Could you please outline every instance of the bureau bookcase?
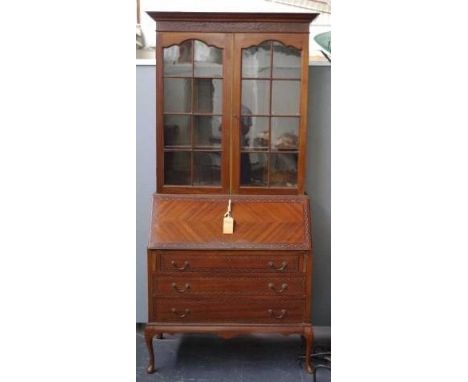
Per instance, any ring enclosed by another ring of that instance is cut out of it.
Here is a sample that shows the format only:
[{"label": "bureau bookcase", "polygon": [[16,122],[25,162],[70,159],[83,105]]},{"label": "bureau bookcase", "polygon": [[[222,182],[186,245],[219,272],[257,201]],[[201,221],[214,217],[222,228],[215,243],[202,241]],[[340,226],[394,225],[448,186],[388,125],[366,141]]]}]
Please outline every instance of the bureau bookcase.
[{"label": "bureau bookcase", "polygon": [[[148,373],[155,372],[154,336],[162,337],[163,333],[213,333],[225,338],[252,333],[300,334],[304,339],[306,350],[305,369],[312,373],[310,356],[313,337],[311,321],[311,296],[312,252],[309,198],[304,193],[306,151],[309,23],[318,15],[307,13],[282,14],[147,12],[156,22],[157,37],[156,54],[156,122],[156,145],[157,191],[153,197],[150,237],[148,247],[148,323],[145,329],[145,338],[149,353]],[[234,222],[231,234],[229,228],[226,218]]]}]

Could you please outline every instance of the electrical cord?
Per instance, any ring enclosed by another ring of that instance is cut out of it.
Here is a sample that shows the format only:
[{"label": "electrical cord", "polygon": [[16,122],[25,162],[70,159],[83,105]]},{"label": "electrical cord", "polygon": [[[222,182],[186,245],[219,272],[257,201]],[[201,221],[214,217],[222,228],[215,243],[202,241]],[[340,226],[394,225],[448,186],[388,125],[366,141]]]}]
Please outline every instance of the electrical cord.
[{"label": "electrical cord", "polygon": [[313,366],[314,370],[313,374],[314,382],[316,382],[316,377],[317,379],[316,373],[317,369],[322,368],[327,369],[331,371],[331,352],[318,352],[311,354],[311,359]]}]

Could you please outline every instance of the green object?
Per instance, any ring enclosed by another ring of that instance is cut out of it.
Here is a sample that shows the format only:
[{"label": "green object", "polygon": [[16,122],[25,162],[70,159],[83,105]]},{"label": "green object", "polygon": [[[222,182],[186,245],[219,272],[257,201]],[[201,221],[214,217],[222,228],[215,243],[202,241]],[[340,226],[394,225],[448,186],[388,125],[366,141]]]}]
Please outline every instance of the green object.
[{"label": "green object", "polygon": [[331,33],[330,31],[315,35],[314,39],[320,46],[325,52],[331,55]]}]

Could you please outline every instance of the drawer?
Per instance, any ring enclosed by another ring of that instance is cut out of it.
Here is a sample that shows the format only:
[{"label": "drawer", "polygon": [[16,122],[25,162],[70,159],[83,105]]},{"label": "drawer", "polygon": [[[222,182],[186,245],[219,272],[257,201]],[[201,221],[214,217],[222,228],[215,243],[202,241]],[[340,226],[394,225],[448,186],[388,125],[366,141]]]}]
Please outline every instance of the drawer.
[{"label": "drawer", "polygon": [[211,277],[196,277],[188,275],[178,276],[163,276],[161,274],[153,276],[153,295],[162,295],[183,297],[203,294],[204,295],[220,295],[224,294],[235,295],[254,295],[277,296],[295,296],[304,297],[305,293],[305,280],[303,276],[268,276],[264,275],[256,276],[234,276],[228,275],[221,277],[217,276]]},{"label": "drawer", "polygon": [[303,322],[305,309],[305,299],[289,299],[250,297],[235,297],[213,298],[188,299],[160,297],[154,300],[153,309],[151,320],[159,322],[217,322],[224,323],[228,322],[251,323],[296,323]]},{"label": "drawer", "polygon": [[275,253],[251,254],[246,254],[245,252],[211,253],[199,252],[201,253],[162,252],[160,260],[160,270],[164,272],[173,272],[177,273],[186,272],[234,272],[238,271],[245,272],[261,272],[282,273],[299,272],[302,258],[302,255],[290,252],[279,254]]}]

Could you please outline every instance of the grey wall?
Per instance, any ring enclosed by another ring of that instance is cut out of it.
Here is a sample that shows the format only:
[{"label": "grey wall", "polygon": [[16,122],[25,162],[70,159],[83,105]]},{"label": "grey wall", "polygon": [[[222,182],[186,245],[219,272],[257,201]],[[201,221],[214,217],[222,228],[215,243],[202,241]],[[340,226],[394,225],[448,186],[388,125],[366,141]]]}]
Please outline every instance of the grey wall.
[{"label": "grey wall", "polygon": [[136,322],[147,322],[147,288],[146,261],[146,249],[148,238],[150,218],[151,198],[156,189],[155,144],[155,126],[156,122],[155,111],[156,99],[155,78],[155,66],[136,66],[136,73],[136,281]]},{"label": "grey wall", "polygon": [[[310,83],[309,88],[309,117],[307,171],[306,176],[306,190],[311,198],[314,257],[313,286],[313,303],[312,324],[319,326],[330,326],[330,66],[314,66],[309,68]],[[136,276],[137,280],[136,297],[136,322],[146,322],[147,318],[146,291],[146,247],[149,229],[151,196],[155,189],[155,67],[151,66],[136,66],[136,140],[137,144],[136,173],[136,195],[137,199],[136,212]]]},{"label": "grey wall", "polygon": [[323,66],[309,67],[309,103],[307,155],[306,182],[306,191],[311,199],[313,254],[313,280],[312,321],[313,325],[330,326],[330,236],[330,195],[331,191],[330,178],[330,92],[331,68]]}]

